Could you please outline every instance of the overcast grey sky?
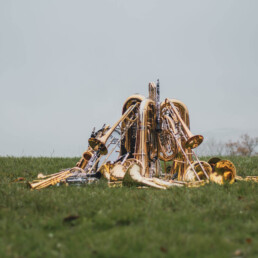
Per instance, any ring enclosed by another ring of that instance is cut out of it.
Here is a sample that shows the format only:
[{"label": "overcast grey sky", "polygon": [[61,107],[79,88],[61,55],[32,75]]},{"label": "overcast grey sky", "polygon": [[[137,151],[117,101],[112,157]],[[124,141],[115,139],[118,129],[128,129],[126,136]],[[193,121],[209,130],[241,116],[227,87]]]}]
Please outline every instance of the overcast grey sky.
[{"label": "overcast grey sky", "polygon": [[0,7],[0,142],[0,155],[67,156],[79,156],[87,147],[87,141],[93,126],[99,127],[104,123],[112,124],[120,117],[122,105],[127,97],[135,93],[147,94],[149,82],[160,78],[162,99],[167,97],[181,99],[188,107],[190,112],[191,128],[194,133],[203,133],[205,137],[232,137],[243,132],[258,136],[258,122],[257,118],[258,96],[258,1],[242,0],[191,0],[187,1],[125,0],[69,0],[29,0],[0,0]]}]

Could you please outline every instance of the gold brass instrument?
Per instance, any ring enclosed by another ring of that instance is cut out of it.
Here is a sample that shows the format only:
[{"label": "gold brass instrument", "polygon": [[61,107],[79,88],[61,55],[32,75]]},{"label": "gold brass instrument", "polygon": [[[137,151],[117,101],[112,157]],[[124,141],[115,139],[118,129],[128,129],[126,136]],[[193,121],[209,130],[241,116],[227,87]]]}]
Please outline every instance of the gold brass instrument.
[{"label": "gold brass instrument", "polygon": [[[82,158],[76,163],[76,167],[77,167],[88,170],[87,169],[90,161],[93,160],[96,155],[96,151],[95,151],[89,146],[87,150],[83,153]],[[94,128],[91,135],[95,137],[99,137],[99,138],[103,136],[110,127],[109,126],[104,124],[102,128],[96,132],[95,131],[95,126]]]},{"label": "gold brass instrument", "polygon": [[53,174],[48,176],[46,179],[38,180],[28,183],[31,188],[39,190],[40,189],[45,188],[51,185],[55,185],[60,182],[65,180],[66,178],[70,177],[71,174],[76,171],[81,171],[83,170],[77,167],[74,167],[74,168],[62,171],[58,173]]},{"label": "gold brass instrument", "polygon": [[178,151],[178,147],[176,143],[175,139],[171,133],[169,129],[171,128],[175,133],[176,131],[176,129],[174,121],[169,122],[165,115],[164,115],[161,123],[162,129],[162,130],[158,135],[158,153],[159,159],[166,162],[169,161],[173,160],[176,155],[177,155]]},{"label": "gold brass instrument", "polygon": [[185,123],[181,117],[179,113],[173,103],[168,99],[165,100],[170,104],[172,110],[176,117],[179,121],[181,123],[182,127],[185,132],[186,136],[185,137],[186,141],[184,144],[185,147],[188,148],[193,149],[199,146],[203,141],[203,136],[201,135],[193,135],[186,124]]},{"label": "gold brass instrument", "polygon": [[107,131],[105,135],[100,138],[93,138],[93,137],[89,139],[89,144],[94,151],[99,151],[101,155],[106,155],[108,152],[106,145],[106,143],[109,138],[114,131],[120,123],[126,119],[130,114],[138,105],[136,104],[134,105],[129,107],[127,110],[119,120]]},{"label": "gold brass instrument", "polygon": [[[181,156],[184,157],[182,161],[184,161],[180,165],[185,167],[186,164],[190,166],[191,166],[192,170],[195,174],[197,179],[200,181],[200,179],[197,172],[195,170],[190,159],[189,159],[188,155],[184,149],[184,148],[178,138],[177,131],[173,131],[173,121],[171,117],[167,115],[165,115],[164,118],[165,119],[168,121],[168,125],[170,125],[169,130],[171,134],[174,138],[177,144],[179,149],[180,149]],[[178,170],[182,173],[182,168]],[[205,175],[208,177],[208,176],[204,170]],[[181,174],[180,177],[182,176]],[[185,169],[184,170],[185,172]]]},{"label": "gold brass instrument", "polygon": [[231,161],[227,160],[222,160],[219,158],[213,158],[208,161],[212,168],[212,173],[210,177],[210,180],[218,184],[224,184],[227,182],[231,184],[235,182],[236,176],[236,169],[234,165]]},{"label": "gold brass instrument", "polygon": [[184,173],[187,166],[187,163],[182,153],[180,151],[174,158],[173,160],[172,167],[170,172],[171,174],[172,179],[174,175],[176,175],[178,180],[180,181],[183,180]]},{"label": "gold brass instrument", "polygon": [[188,166],[187,170],[186,171],[183,176],[183,180],[186,181],[195,181],[197,180],[195,172],[193,171],[193,167],[196,172],[200,180],[206,180],[207,179],[203,170],[203,167],[205,171],[209,176],[212,172],[212,168],[210,164],[206,162],[202,161],[200,163],[197,161],[196,161],[192,163],[192,166]]},{"label": "gold brass instrument", "polygon": [[[121,142],[120,155],[123,156],[128,154],[128,158],[134,158],[133,154],[136,152],[135,148],[136,143],[137,125],[138,122],[136,118],[138,118],[138,109],[136,109],[131,113],[130,118],[125,119],[121,124],[121,133],[125,133],[124,140],[123,138]],[[139,107],[141,103],[145,98],[146,97],[139,95],[131,95],[125,102],[122,109],[122,114],[124,114],[131,106],[137,104]],[[127,129],[128,122],[132,123],[131,127]]]},{"label": "gold brass instrument", "polygon": [[[157,84],[153,83],[149,83],[149,93],[148,97],[136,94],[126,99],[122,108],[122,115],[112,127],[104,126],[96,134],[94,129],[88,141],[89,145],[87,150],[83,154],[81,159],[77,163],[75,168],[66,170],[61,172],[46,176],[41,176],[41,179],[30,183],[30,187],[34,189],[41,189],[60,182],[64,182],[68,183],[77,180],[76,177],[92,178],[101,175],[107,179],[109,186],[135,185],[139,187],[153,187],[159,189],[166,189],[172,187],[198,187],[210,181],[220,184],[228,183],[233,183],[237,177],[235,168],[232,162],[215,158],[208,162],[200,161],[194,150],[203,142],[203,135],[194,135],[190,130],[190,125],[189,112],[185,104],[179,100],[166,98],[164,102],[160,102],[159,80]],[[117,154],[116,160],[112,160],[111,154]],[[114,137],[116,131],[119,135]],[[257,178],[252,178],[252,180],[257,180]]]},{"label": "gold brass instrument", "polygon": [[149,169],[150,171],[149,162],[157,155],[156,150],[155,127],[155,104],[153,100],[149,99],[144,99],[141,103],[139,109],[139,118],[137,127],[138,127],[136,138],[136,142],[135,153],[133,154],[135,159],[139,160],[143,165],[143,169],[142,171],[143,175],[149,175]]},{"label": "gold brass instrument", "polygon": [[93,157],[94,153],[93,149],[90,146],[83,154],[81,159],[76,163],[76,167],[78,167],[84,169],[92,157]]},{"label": "gold brass instrument", "polygon": [[195,178],[199,181],[201,180],[198,173],[195,168],[193,164],[193,156],[201,169],[206,178],[209,179],[209,174],[204,167],[193,150],[195,148],[203,141],[203,137],[199,135],[194,135],[190,132],[189,127],[189,115],[187,107],[181,102],[177,100],[172,100],[166,99],[162,104],[162,109],[163,117],[167,122],[168,127],[171,134],[176,144],[174,144],[177,148],[177,152],[175,152],[174,160],[171,172],[172,174],[177,176],[178,180],[184,180],[184,174],[186,173],[188,166],[195,175]]},{"label": "gold brass instrument", "polygon": [[[186,170],[187,166],[187,159],[192,162],[192,155],[188,149],[183,148],[183,144],[185,140],[180,135],[179,121],[176,116],[171,113],[171,109],[170,105],[167,101],[163,101],[161,105],[162,128],[162,132],[158,135],[159,143],[159,159],[160,159],[166,162],[171,161],[172,163],[170,171],[170,175],[165,175],[172,178],[176,176],[178,180],[183,180],[184,171]],[[185,124],[189,127],[189,113],[187,108],[184,103],[176,99],[172,99],[169,101],[173,102]],[[162,141],[163,134],[167,134],[167,141]]]}]

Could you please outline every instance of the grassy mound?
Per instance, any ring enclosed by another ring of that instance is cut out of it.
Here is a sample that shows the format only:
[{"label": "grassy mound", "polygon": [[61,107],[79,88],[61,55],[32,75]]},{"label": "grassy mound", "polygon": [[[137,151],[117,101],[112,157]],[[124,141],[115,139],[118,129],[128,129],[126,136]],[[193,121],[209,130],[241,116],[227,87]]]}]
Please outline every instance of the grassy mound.
[{"label": "grassy mound", "polygon": [[[53,173],[65,168],[74,166],[78,158],[25,158],[1,157],[0,164],[0,257],[149,257],[230,257],[234,256],[258,257],[258,184],[250,182],[238,182],[232,185],[225,185],[221,186],[213,184],[198,188],[174,188],[166,191],[153,189],[121,188],[108,188],[103,179],[99,184],[82,187],[71,186],[54,187],[37,191],[32,191],[23,183],[11,183],[18,177],[24,177],[28,180],[33,179],[39,172],[46,173]],[[258,175],[258,158],[235,157],[230,159],[235,163],[239,175]]]}]

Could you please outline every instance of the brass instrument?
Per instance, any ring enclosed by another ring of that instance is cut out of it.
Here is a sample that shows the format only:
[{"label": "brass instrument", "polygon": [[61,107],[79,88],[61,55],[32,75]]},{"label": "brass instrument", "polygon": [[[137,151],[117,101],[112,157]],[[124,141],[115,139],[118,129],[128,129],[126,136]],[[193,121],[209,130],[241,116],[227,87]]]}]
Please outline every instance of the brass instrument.
[{"label": "brass instrument", "polygon": [[135,149],[134,158],[140,161],[143,165],[143,170],[141,171],[142,175],[148,176],[150,168],[149,164],[157,155],[156,150],[155,127],[155,104],[153,100],[149,99],[144,99],[141,103],[139,109],[139,118],[137,127],[138,127],[136,138],[136,145]]},{"label": "brass instrument", "polygon": [[93,157],[94,153],[93,149],[90,146],[83,154],[81,159],[76,163],[76,167],[78,167],[84,169],[92,157]]},{"label": "brass instrument", "polygon": [[37,180],[30,183],[28,183],[31,188],[39,190],[40,189],[45,188],[51,185],[55,185],[58,183],[59,183],[67,178],[72,175],[73,172],[77,170],[81,170],[80,169],[76,167],[71,169],[70,169],[53,174],[49,176],[45,179],[41,180]]},{"label": "brass instrument", "polygon": [[[203,142],[203,135],[194,135],[190,130],[190,125],[189,112],[185,104],[179,100],[166,98],[164,102],[160,102],[160,86],[158,80],[157,84],[153,83],[149,83],[149,93],[148,97],[136,94],[126,99],[122,108],[122,115],[112,127],[104,125],[97,133],[94,129],[88,141],[89,145],[87,150],[83,154],[81,159],[77,163],[75,168],[66,170],[61,172],[46,176],[43,175],[39,180],[30,183],[30,187],[34,189],[39,189],[62,182],[69,183],[69,178],[74,181],[77,175],[87,178],[97,177],[101,175],[107,179],[109,186],[135,185],[140,187],[147,186],[159,189],[165,189],[177,186],[198,187],[210,181],[220,184],[227,182],[232,183],[237,179],[235,166],[228,160],[213,159],[208,162],[200,161],[194,150]],[[111,160],[111,154],[118,153],[115,160]],[[115,132],[120,136],[114,136]]]},{"label": "brass instrument", "polygon": [[[82,168],[83,169],[88,170],[89,163],[98,157],[98,153],[95,151],[89,146],[87,150],[83,153],[82,158],[77,162],[76,167]],[[104,124],[102,128],[96,132],[95,133],[95,128],[94,126],[93,130],[91,134],[91,137],[95,137],[94,138],[98,137],[102,137],[109,128],[109,126]]]},{"label": "brass instrument", "polygon": [[235,182],[236,176],[236,169],[234,165],[231,161],[227,160],[222,160],[219,158],[213,158],[208,161],[212,168],[212,173],[210,177],[210,180],[218,184],[224,184],[227,182],[231,184]]},{"label": "brass instrument", "polygon": [[176,117],[179,121],[181,123],[182,127],[185,132],[185,137],[186,141],[184,144],[185,148],[188,148],[193,149],[199,146],[203,141],[203,136],[201,135],[193,135],[186,124],[185,123],[181,117],[175,106],[172,101],[171,101],[168,99],[165,100],[170,104],[171,108],[174,113]]},{"label": "brass instrument", "polygon": [[[197,161],[196,161],[191,164],[192,166],[189,165],[186,171],[183,176],[183,180],[186,181],[195,181],[197,180],[195,172],[196,172],[200,180],[206,180],[206,176],[203,170],[205,170],[206,174],[210,175],[212,172],[212,168],[210,164],[206,162],[202,161],[200,163]],[[194,171],[193,169],[194,167]]]},{"label": "brass instrument", "polygon": [[98,151],[103,155],[106,155],[108,152],[106,145],[106,143],[109,138],[114,131],[121,122],[124,121],[137,106],[137,104],[134,105],[129,107],[127,110],[119,120],[107,131],[105,135],[99,138],[97,137],[91,137],[89,140],[89,144],[93,150]]},{"label": "brass instrument", "polygon": [[[135,109],[135,111],[131,113],[130,118],[128,118],[121,123],[121,133],[125,133],[124,139],[122,139],[121,143],[120,152],[120,156],[123,156],[128,154],[128,158],[133,158],[134,156],[133,154],[137,151],[135,150],[136,144],[136,139],[138,120],[137,122],[138,114],[138,109]],[[141,103],[145,98],[146,97],[139,95],[131,95],[125,102],[122,109],[122,115],[127,111],[130,106],[137,104],[139,107]],[[133,124],[130,128],[126,129],[129,121]]]}]

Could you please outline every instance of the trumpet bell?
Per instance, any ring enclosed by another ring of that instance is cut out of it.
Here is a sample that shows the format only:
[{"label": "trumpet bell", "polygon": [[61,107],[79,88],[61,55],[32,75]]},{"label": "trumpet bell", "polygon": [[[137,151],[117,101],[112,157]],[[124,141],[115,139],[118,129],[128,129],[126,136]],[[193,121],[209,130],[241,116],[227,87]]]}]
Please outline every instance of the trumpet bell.
[{"label": "trumpet bell", "polygon": [[197,147],[202,143],[204,138],[203,137],[202,135],[195,135],[191,137],[186,141],[185,146],[187,148],[193,149]]}]

